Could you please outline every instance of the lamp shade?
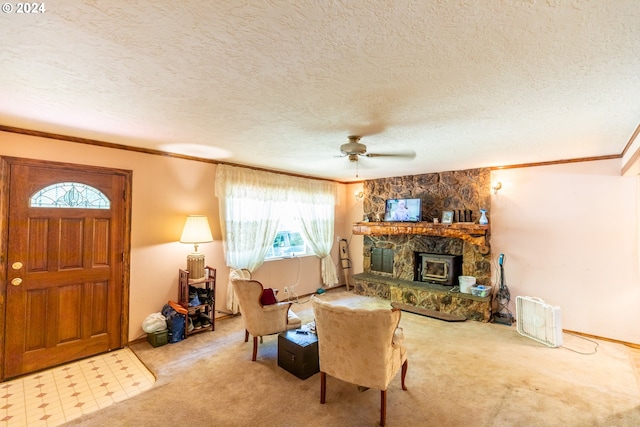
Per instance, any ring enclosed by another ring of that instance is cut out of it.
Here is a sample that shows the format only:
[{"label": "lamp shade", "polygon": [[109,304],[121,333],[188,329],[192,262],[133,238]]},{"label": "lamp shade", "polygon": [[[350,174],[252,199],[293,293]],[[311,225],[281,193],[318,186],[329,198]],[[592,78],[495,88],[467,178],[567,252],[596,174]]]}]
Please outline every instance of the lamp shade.
[{"label": "lamp shade", "polygon": [[180,240],[181,243],[190,243],[194,244],[212,242],[213,239],[207,217],[203,215],[189,215],[186,220]]}]

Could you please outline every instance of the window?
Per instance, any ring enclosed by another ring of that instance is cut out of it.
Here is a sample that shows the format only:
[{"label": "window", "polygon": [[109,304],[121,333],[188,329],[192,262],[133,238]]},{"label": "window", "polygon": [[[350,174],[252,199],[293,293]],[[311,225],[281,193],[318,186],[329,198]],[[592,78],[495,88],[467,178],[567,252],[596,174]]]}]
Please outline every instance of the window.
[{"label": "window", "polygon": [[[225,260],[227,265],[234,268],[244,268],[254,272],[264,261],[267,255],[274,260],[276,252],[282,254],[288,249],[292,249],[291,240],[296,247],[297,232],[306,239],[305,254],[318,256],[321,260],[322,279],[324,284],[332,286],[337,283],[335,267],[330,255],[334,237],[334,221],[335,207],[339,199],[338,183],[291,176],[220,164],[216,168],[215,194],[220,202],[220,213],[224,222]],[[281,235],[282,244],[287,246],[273,247],[278,232],[288,232],[286,236]],[[283,211],[300,216],[297,221],[293,219],[285,221],[282,214]],[[235,311],[235,302],[229,306]],[[294,248],[292,254],[299,248]],[[233,295],[232,291],[227,295]]]},{"label": "window", "polygon": [[266,258],[271,258],[278,257],[278,258],[302,255],[306,255],[306,245],[300,233],[296,231],[287,230],[278,232],[271,248]]},{"label": "window", "polygon": [[[302,236],[300,229],[300,221],[292,215],[285,215],[280,221],[277,234],[265,258],[265,259],[286,258],[294,256],[299,256],[312,255],[311,249]],[[286,212],[293,211],[287,207]]]},{"label": "window", "polygon": [[107,209],[110,209],[110,201],[100,190],[85,184],[74,182],[64,182],[50,185],[38,191],[30,198],[30,207],[55,208]]}]

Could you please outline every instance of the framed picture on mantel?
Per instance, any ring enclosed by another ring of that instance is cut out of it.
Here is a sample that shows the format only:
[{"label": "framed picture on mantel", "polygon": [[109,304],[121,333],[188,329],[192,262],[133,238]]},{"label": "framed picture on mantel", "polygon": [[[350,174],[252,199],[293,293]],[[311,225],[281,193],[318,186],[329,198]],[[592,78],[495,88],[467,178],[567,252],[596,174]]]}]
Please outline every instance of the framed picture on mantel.
[{"label": "framed picture on mantel", "polygon": [[442,217],[442,221],[440,221],[444,224],[452,224],[454,212],[452,211],[443,211]]}]

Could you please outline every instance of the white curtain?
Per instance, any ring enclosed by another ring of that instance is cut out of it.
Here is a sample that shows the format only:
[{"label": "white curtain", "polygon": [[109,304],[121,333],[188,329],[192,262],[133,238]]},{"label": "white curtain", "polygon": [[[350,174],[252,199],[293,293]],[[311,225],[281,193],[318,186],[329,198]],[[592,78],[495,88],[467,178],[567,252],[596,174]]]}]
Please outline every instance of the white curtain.
[{"label": "white curtain", "polygon": [[250,279],[251,275],[249,271],[244,269],[237,269],[231,268],[229,276],[226,304],[227,302],[227,309],[233,314],[237,314],[239,311],[239,303],[238,299],[235,295],[233,288],[232,280],[237,278],[246,279]]},{"label": "white curtain", "polygon": [[[332,286],[336,284],[338,279],[330,255],[333,239],[333,231],[335,206],[338,202],[338,188],[336,183],[326,181],[309,179],[226,165],[218,165],[216,172],[216,190],[215,194],[219,201],[220,221],[222,233],[224,237],[223,246],[227,265],[233,269],[245,269],[253,272],[261,265],[275,238],[282,210],[287,203],[295,202],[303,219],[303,232],[316,255],[322,258],[322,280],[325,285]],[[229,280],[227,306],[235,315],[237,311],[237,299]]]},{"label": "white curtain", "polygon": [[308,182],[304,181],[298,182],[295,187],[297,191],[292,195],[302,223],[302,232],[309,243],[315,255],[321,258],[321,274],[323,284],[328,287],[332,287],[339,283],[336,270],[330,254],[334,239],[335,194],[333,184],[326,182]]},{"label": "white curtain", "polygon": [[[216,172],[216,195],[219,201],[220,220],[226,264],[233,269],[238,270],[245,269],[251,272],[255,271],[262,263],[276,236],[282,201],[286,200],[286,192],[282,185],[280,175],[225,165],[218,165]],[[234,313],[238,313],[238,305],[231,281],[229,280],[227,292],[227,309]]]}]

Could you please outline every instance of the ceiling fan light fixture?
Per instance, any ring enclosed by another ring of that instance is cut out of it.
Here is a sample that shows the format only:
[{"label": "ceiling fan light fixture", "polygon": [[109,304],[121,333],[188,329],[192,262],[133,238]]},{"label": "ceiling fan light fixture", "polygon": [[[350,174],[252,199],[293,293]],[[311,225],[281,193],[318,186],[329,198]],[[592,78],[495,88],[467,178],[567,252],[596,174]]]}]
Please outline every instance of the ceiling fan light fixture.
[{"label": "ceiling fan light fixture", "polygon": [[351,158],[353,156],[362,155],[366,154],[367,146],[359,142],[361,136],[348,136],[349,142],[340,146],[340,150],[343,155],[348,155],[351,161],[356,161]]}]

